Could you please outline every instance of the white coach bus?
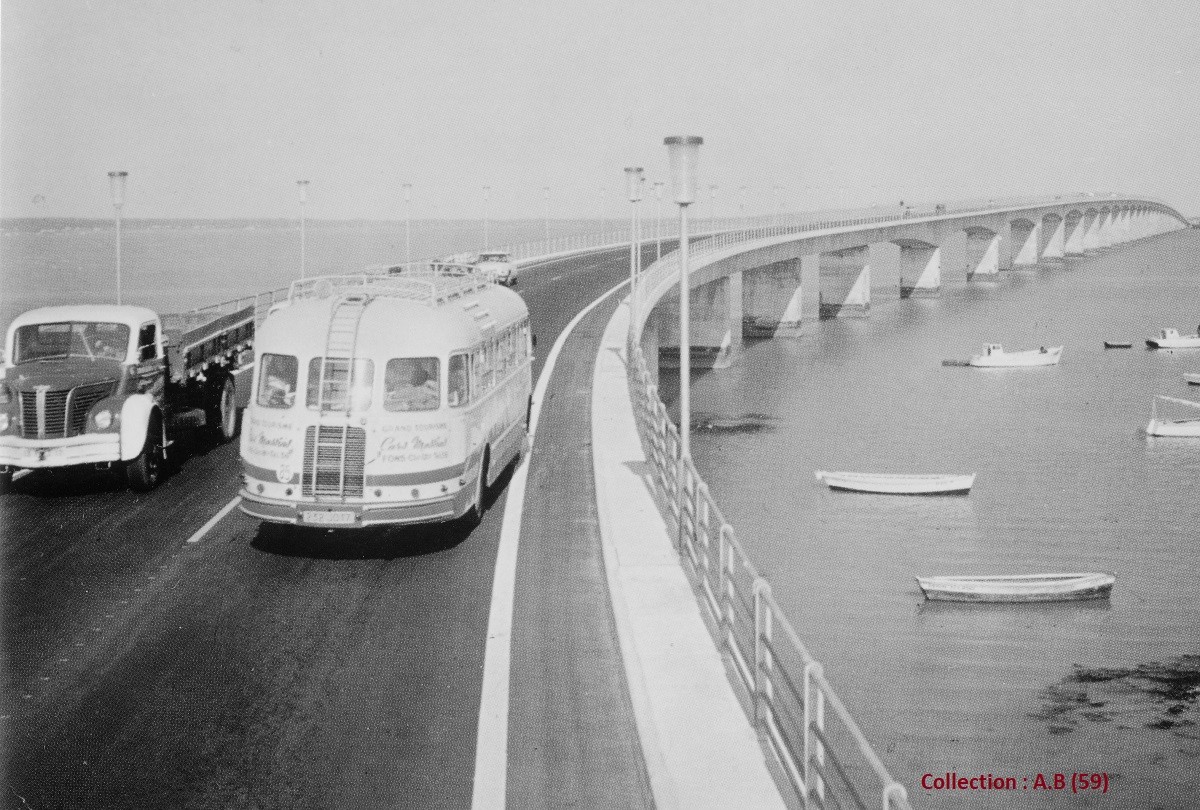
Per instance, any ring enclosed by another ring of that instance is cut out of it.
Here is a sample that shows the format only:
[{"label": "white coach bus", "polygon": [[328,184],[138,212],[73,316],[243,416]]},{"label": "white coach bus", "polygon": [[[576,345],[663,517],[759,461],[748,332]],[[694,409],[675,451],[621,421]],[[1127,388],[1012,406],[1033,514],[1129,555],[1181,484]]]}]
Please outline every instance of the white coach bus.
[{"label": "white coach bus", "polygon": [[243,417],[241,445],[244,484],[240,509],[252,516],[270,522],[343,528],[480,518],[485,489],[523,451],[530,405],[532,344],[527,308],[520,296],[476,274],[432,273],[428,274],[332,276],[294,282],[287,301],[275,306],[258,331],[253,395]]}]

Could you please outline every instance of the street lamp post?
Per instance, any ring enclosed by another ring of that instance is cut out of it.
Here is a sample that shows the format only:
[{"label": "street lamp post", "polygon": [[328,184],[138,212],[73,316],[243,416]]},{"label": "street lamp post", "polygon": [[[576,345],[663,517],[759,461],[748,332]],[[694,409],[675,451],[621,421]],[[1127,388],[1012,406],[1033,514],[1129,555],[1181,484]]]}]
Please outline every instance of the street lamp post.
[{"label": "street lamp post", "polygon": [[306,222],[305,207],[307,200],[307,188],[309,184],[309,180],[298,180],[297,182],[299,193],[300,217],[300,267],[302,280],[306,277]]},{"label": "street lamp post", "polygon": [[638,242],[638,203],[641,198],[642,190],[641,186],[644,179],[642,167],[626,167],[624,170],[626,175],[628,198],[631,204],[630,235],[630,302],[632,310],[636,303],[639,249]]},{"label": "street lamp post", "polygon": [[710,184],[709,188],[710,194],[710,231],[715,232],[716,230],[716,215],[715,202],[717,187],[715,184]]},{"label": "street lamp post", "polygon": [[406,269],[411,269],[412,258],[411,243],[411,195],[412,185],[406,182],[402,187],[405,205],[405,233],[406,255]]},{"label": "street lamp post", "polygon": [[122,258],[121,253],[122,231],[122,224],[121,213],[124,200],[124,195],[128,172],[122,171],[114,171],[108,173],[110,184],[111,197],[114,208],[115,217],[116,255],[116,302],[119,306],[122,302]]},{"label": "street lamp post", "polygon": [[[680,218],[679,250],[680,278],[680,414],[679,419],[680,449],[678,486],[681,500],[685,495],[686,466],[690,456],[690,311],[688,273],[689,247],[687,221],[687,207],[695,201],[697,161],[702,138],[695,136],[673,136],[665,139],[664,143],[668,147],[673,188]],[[681,501],[679,527],[681,541],[685,511]]]},{"label": "street lamp post", "polygon": [[664,184],[662,181],[653,183],[656,199],[656,223],[655,227],[656,239],[656,261],[661,259],[662,247],[661,225],[662,227],[661,206]]},{"label": "street lamp post", "polygon": [[746,206],[748,191],[748,186],[741,186],[739,191],[740,193],[740,209],[743,228],[749,230],[749,220],[746,214]]},{"label": "street lamp post", "polygon": [[483,186],[484,206],[483,214],[484,234],[484,250],[490,248],[490,226],[488,205],[490,197],[491,186]]},{"label": "street lamp post", "polygon": [[773,224],[778,227],[782,204],[781,206],[782,192],[782,186],[778,185],[773,186],[774,204],[774,210]]},{"label": "street lamp post", "polygon": [[551,190],[549,186],[543,188],[545,215],[544,219],[545,229],[545,238],[548,243],[550,240],[550,214],[551,210],[550,201],[550,196]]}]

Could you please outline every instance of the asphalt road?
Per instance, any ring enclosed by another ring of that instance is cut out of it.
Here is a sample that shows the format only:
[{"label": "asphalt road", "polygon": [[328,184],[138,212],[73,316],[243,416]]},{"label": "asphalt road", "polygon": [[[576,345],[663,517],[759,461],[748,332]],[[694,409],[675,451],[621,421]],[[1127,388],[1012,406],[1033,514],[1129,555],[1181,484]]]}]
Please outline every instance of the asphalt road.
[{"label": "asphalt road", "polygon": [[[185,542],[236,495],[240,473],[236,442],[216,448],[193,447],[161,487],[148,494],[129,493],[115,476],[34,474],[19,479],[0,501],[3,601],[3,806],[17,808],[298,808],[361,807],[466,808],[471,802],[477,724],[492,578],[507,490],[507,476],[498,483],[482,523],[473,532],[456,525],[342,533],[262,525],[235,509],[195,544]],[[621,674],[595,527],[587,412],[595,339],[615,300],[586,318],[562,355],[547,395],[531,465],[515,599],[509,754],[509,807],[646,806],[649,795]],[[538,345],[535,375],[555,338],[577,312],[628,274],[628,252],[620,251],[552,261],[524,272],[517,287],[529,304]]]}]

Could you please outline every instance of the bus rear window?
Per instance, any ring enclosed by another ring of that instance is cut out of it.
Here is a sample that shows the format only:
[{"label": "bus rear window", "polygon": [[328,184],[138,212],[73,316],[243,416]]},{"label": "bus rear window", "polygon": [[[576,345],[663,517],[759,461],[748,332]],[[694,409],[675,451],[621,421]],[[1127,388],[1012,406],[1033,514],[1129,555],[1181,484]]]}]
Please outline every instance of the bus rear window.
[{"label": "bus rear window", "polygon": [[[308,365],[306,404],[309,408],[321,407],[326,410],[359,411],[369,409],[372,399],[373,371],[373,361],[366,359],[355,359],[352,374],[349,360],[338,358],[313,358]],[[324,363],[324,375],[322,379],[322,359]]]},{"label": "bus rear window", "polygon": [[260,360],[259,387],[256,404],[261,407],[282,409],[289,408],[294,404],[297,387],[298,362],[294,356],[271,354],[264,354]]},{"label": "bus rear window", "polygon": [[440,407],[440,364],[438,358],[432,357],[422,358],[399,358],[388,360],[385,371],[385,397],[384,408],[388,411],[418,411],[435,410]]}]

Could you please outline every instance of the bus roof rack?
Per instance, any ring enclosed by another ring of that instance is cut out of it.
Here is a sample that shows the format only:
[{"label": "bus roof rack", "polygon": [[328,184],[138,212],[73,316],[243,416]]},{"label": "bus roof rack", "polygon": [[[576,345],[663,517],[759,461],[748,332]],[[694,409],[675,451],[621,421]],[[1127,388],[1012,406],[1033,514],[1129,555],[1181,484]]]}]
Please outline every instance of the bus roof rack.
[{"label": "bus roof rack", "polygon": [[372,297],[400,298],[435,307],[477,291],[490,287],[493,283],[488,277],[473,273],[459,275],[433,272],[398,275],[379,275],[368,273],[314,277],[295,281],[291,284],[288,300],[292,302],[305,299],[324,299],[352,292],[362,292]]}]

